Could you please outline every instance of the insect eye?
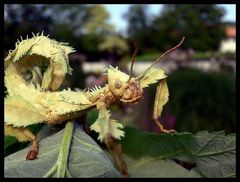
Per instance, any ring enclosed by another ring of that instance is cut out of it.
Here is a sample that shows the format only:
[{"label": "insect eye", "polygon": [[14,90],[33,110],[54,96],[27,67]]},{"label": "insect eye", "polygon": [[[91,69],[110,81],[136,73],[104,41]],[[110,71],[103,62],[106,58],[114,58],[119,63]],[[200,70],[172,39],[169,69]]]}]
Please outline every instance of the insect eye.
[{"label": "insect eye", "polygon": [[129,88],[129,90],[134,91],[135,89],[136,88],[132,85],[130,85]]},{"label": "insect eye", "polygon": [[121,89],[122,84],[120,80],[116,80],[115,84],[115,88],[119,89],[120,87]]}]

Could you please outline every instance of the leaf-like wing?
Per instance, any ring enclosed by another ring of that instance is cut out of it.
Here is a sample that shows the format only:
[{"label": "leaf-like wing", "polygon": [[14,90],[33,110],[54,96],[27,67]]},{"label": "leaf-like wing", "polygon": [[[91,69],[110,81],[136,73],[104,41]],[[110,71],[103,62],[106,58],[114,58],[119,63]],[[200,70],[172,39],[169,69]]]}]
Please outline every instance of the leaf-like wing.
[{"label": "leaf-like wing", "polygon": [[42,81],[41,88],[43,90],[47,90],[49,87],[52,80],[53,74],[53,63],[50,61],[46,70],[44,73]]},{"label": "leaf-like wing", "polygon": [[[68,59],[63,51],[63,50],[58,51],[51,57],[52,63],[52,76],[50,84],[47,89],[49,89],[54,90],[58,89],[61,84],[63,81],[66,73],[68,73],[68,63],[67,65]],[[41,87],[43,88],[42,89],[46,90],[46,88]]]},{"label": "leaf-like wing", "polygon": [[30,84],[29,85],[21,84],[17,86],[13,89],[12,90],[10,95],[16,95],[20,96],[25,100],[33,105],[35,104],[35,100],[40,93],[40,90],[36,89],[34,85]]},{"label": "leaf-like wing", "polygon": [[110,114],[108,110],[107,111],[105,107],[99,109],[99,114],[97,119],[90,127],[90,129],[95,131],[95,132],[99,133],[98,139],[102,142],[106,138],[110,135],[115,138],[118,139],[119,139],[124,136],[124,131],[120,129],[124,128],[123,127],[123,125],[115,120],[111,119],[110,118]]},{"label": "leaf-like wing", "polygon": [[5,68],[6,68],[5,70],[4,83],[7,89],[8,93],[11,93],[15,88],[16,90],[16,86],[18,86],[22,84],[26,84],[24,78],[21,74],[18,73],[21,71],[19,71],[14,63],[10,61],[6,61],[5,64]]},{"label": "leaf-like wing", "polygon": [[45,117],[39,113],[35,107],[29,102],[27,101],[22,97],[18,95],[9,95],[4,101],[4,122],[8,125],[13,125],[14,127],[27,126],[33,124],[39,123],[44,121],[45,119]]},{"label": "leaf-like wing", "polygon": [[165,75],[165,70],[157,68],[153,68],[149,70],[140,81],[140,85],[142,88],[147,87],[151,84],[155,83],[159,80],[163,79],[167,77],[167,75]]},{"label": "leaf-like wing", "polygon": [[154,116],[160,116],[163,109],[163,107],[168,101],[169,94],[168,87],[166,81],[166,79],[164,79],[160,81],[157,87],[155,99],[154,106]]},{"label": "leaf-like wing", "polygon": [[[74,123],[74,128],[68,158],[66,165],[67,165],[66,177],[121,177],[120,173],[116,169],[111,162],[108,157],[96,143],[95,141],[86,134],[78,124]],[[25,149],[5,157],[4,168],[4,173],[5,177],[44,177],[55,166],[58,168],[62,167],[58,163],[60,149],[60,145],[64,134],[64,129],[54,134],[49,137],[41,139],[39,143],[39,151],[38,158],[32,161],[26,160],[26,154],[30,149],[31,145]],[[53,173],[51,177],[59,177],[56,169]],[[48,125],[40,131],[44,131]]]},{"label": "leaf-like wing", "polygon": [[62,97],[62,101],[63,100],[69,103],[76,104],[80,104],[87,105],[91,104],[91,103],[85,95],[84,92],[79,92],[67,90],[66,90],[59,92],[60,97]]},{"label": "leaf-like wing", "polygon": [[[6,63],[6,75],[16,74],[17,75],[23,77],[25,72],[29,69],[31,70],[33,66],[40,66],[44,63],[48,63],[49,68],[48,68],[43,77],[41,88],[44,90],[49,90],[47,89],[56,90],[60,86],[64,78],[66,73],[70,74],[72,69],[70,67],[68,59],[68,54],[75,51],[74,49],[66,44],[50,39],[45,36],[41,35],[39,36],[35,36],[30,39],[23,40],[17,43],[15,50],[9,53],[9,54],[5,60],[5,62],[20,63],[15,66],[15,70],[10,70],[8,66],[10,65]],[[10,78],[6,77],[7,82],[11,82]]]}]

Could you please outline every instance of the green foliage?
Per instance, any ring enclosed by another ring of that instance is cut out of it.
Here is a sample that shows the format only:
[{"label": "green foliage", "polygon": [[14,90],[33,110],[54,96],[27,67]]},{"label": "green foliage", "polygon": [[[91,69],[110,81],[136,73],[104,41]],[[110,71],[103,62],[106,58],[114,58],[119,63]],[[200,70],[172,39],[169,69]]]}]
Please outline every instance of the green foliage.
[{"label": "green foliage", "polygon": [[149,51],[149,49],[157,49],[161,51],[168,49],[178,41],[181,37],[186,36],[186,39],[184,43],[183,47],[189,48],[193,48],[199,51],[213,50],[217,50],[221,40],[225,37],[224,24],[222,20],[224,13],[223,9],[216,5],[190,4],[173,4],[171,5],[164,5],[161,13],[152,18],[149,16],[147,6],[145,5],[131,5],[128,11],[125,16],[128,21],[128,35],[130,38],[134,37],[139,45],[140,53],[144,53]]},{"label": "green foliage", "polygon": [[231,132],[235,132],[235,127],[236,123],[235,114],[236,111],[235,106],[235,80],[233,75],[221,73],[204,73],[199,70],[191,69],[180,69],[172,73],[168,78],[168,85],[170,89],[170,97],[169,102],[166,107],[169,109],[176,118],[177,126],[177,131],[189,131],[194,132],[202,130],[216,131],[220,130],[224,130],[228,133]]},{"label": "green foliage", "polygon": [[128,156],[124,156],[124,158],[128,166],[128,170],[131,175],[130,177],[151,177],[156,178],[154,177],[163,178],[177,178],[175,177],[182,178],[197,178],[201,177],[194,169],[190,170],[188,170],[182,167],[172,160],[166,159],[163,160],[161,159],[150,157],[142,157],[139,161],[139,159],[132,158]]},{"label": "green foliage", "polygon": [[148,7],[147,5],[131,5],[127,12],[124,16],[128,21],[128,32],[129,36],[133,36],[136,35],[137,32],[142,30],[143,29],[147,28],[149,23],[148,22],[148,18],[149,18],[147,13]]},{"label": "green foliage", "polygon": [[[109,15],[104,6],[100,5],[90,5],[76,4],[72,5],[68,4],[62,5],[54,4],[32,5],[5,5],[7,14],[5,21],[4,32],[5,30],[4,43],[5,50],[13,49],[12,45],[14,45],[15,40],[19,38],[19,34],[25,37],[33,32],[34,34],[44,30],[45,34],[48,34],[60,41],[66,41],[71,42],[71,44],[78,52],[82,52],[89,55],[89,59],[93,60],[99,58],[98,54],[106,51],[106,47],[115,51],[119,54],[125,53],[128,47],[126,41],[114,31],[114,26],[108,23]],[[98,56],[91,56],[95,54]]]},{"label": "green foliage", "polygon": [[4,19],[4,35],[5,33],[4,40],[4,47],[6,50],[13,49],[16,41],[19,37],[20,34],[22,37],[26,37],[27,35],[31,35],[32,32],[36,33],[41,32],[44,30],[46,34],[50,33],[54,26],[54,21],[53,17],[46,13],[48,10],[45,5],[23,4],[5,4],[4,7],[4,11],[6,11],[7,15]]},{"label": "green foliage", "polygon": [[[221,20],[224,14],[223,10],[216,5],[177,4],[178,5],[164,5],[162,14],[153,21],[153,26],[155,30],[156,40],[157,40],[156,44],[160,49],[165,49],[171,45],[178,40],[184,35],[187,37],[184,43],[184,47],[191,47],[197,50],[205,51],[206,50],[214,50],[218,49],[220,42],[225,35],[224,30],[224,26]],[[163,41],[167,39],[169,41]],[[162,42],[168,42],[166,44]]]},{"label": "green foliage", "polygon": [[[65,132],[66,128],[58,132],[50,137],[45,138],[40,141],[40,147],[39,154],[37,159],[33,161],[26,160],[25,156],[27,152],[31,146],[28,147],[20,151],[5,158],[5,177],[62,177],[120,177],[119,173],[114,167],[106,155],[96,143],[87,135],[83,131],[79,125],[74,124],[74,128],[72,138],[69,134],[69,131]],[[66,143],[70,142],[69,148],[62,150],[66,147]],[[65,165],[66,169],[62,171]],[[69,153],[66,151],[70,149]]]},{"label": "green foliage", "polygon": [[[124,153],[123,157],[128,167],[130,177],[235,177],[236,173],[235,164],[236,142],[236,138],[234,134],[225,136],[223,132],[219,132],[209,133],[205,131],[199,132],[194,135],[190,133],[163,134],[144,132],[131,128],[125,127],[126,136],[120,143],[122,144]],[[9,156],[5,158],[5,177],[60,177],[59,175],[63,174],[67,177],[120,177],[120,175],[105,153],[89,136],[84,133],[79,125],[74,123],[73,128],[69,128],[74,132],[70,136],[68,127],[49,137],[45,138],[40,141],[41,146],[37,160],[31,161],[26,161],[25,156],[30,147]],[[178,164],[172,159],[176,159],[197,165],[193,169],[187,170]],[[65,142],[69,143],[69,153],[63,150],[67,146]],[[65,171],[60,170],[65,167]]]},{"label": "green foliage", "polygon": [[[70,35],[76,35],[78,36],[82,34],[83,33],[84,25],[86,22],[86,12],[88,11],[89,7],[85,4],[45,4],[41,6],[43,6],[46,8],[46,12],[47,10],[49,15],[50,14],[54,24],[54,28],[53,32],[57,31],[58,30],[56,26],[57,25],[65,25],[70,31],[71,32]],[[69,35],[65,35],[63,37],[67,36]]]},{"label": "green foliage", "polygon": [[83,51],[89,54],[94,54],[98,53],[100,43],[103,41],[103,38],[95,34],[89,34],[82,36],[81,41],[81,43]]},{"label": "green foliage", "polygon": [[[200,176],[203,177],[234,177],[236,172],[235,166],[236,158],[236,138],[234,134],[225,136],[223,131],[210,133],[203,131],[199,132],[194,135],[190,133],[162,134],[144,132],[131,128],[125,127],[126,135],[124,139],[120,142],[123,146],[123,150],[133,161],[131,165],[127,162],[130,172],[134,172],[135,176],[142,176],[169,177],[180,177],[184,175],[194,177]],[[180,168],[179,169],[171,163],[169,159],[176,159],[197,165],[187,173]],[[154,168],[157,162],[165,164],[165,169],[160,168]],[[152,169],[153,170],[147,170],[147,166]],[[175,171],[179,171],[178,172],[174,174]]]},{"label": "green foliage", "polygon": [[160,54],[161,56],[161,52],[159,52],[155,50],[156,51],[151,51],[143,54],[141,55],[136,56],[136,60],[139,61],[147,61],[152,62],[152,60],[156,60],[159,56]]},{"label": "green foliage", "polygon": [[91,5],[93,6],[89,6],[85,16],[85,21],[84,28],[85,28],[87,33],[101,35],[107,35],[108,33],[112,33],[114,28],[113,25],[109,24],[107,21],[110,17],[109,13],[108,13],[103,5]]},{"label": "green foliage", "polygon": [[126,41],[122,38],[116,35],[110,35],[106,37],[105,37],[104,41],[99,44],[99,50],[106,51],[110,51],[111,53],[111,51],[115,52],[120,55],[120,54],[124,54],[123,53],[128,51],[128,46]]},{"label": "green foliage", "polygon": [[[139,50],[139,53],[141,53],[145,51],[145,48],[149,48],[152,47],[152,41],[155,37],[152,36],[151,20],[149,15],[148,12],[148,5],[131,5],[127,12],[124,14],[124,18],[128,21],[128,25],[127,30],[129,39],[130,38],[135,38],[133,39],[137,42]],[[129,45],[131,45],[131,43],[129,40]],[[130,51],[133,52],[133,51],[134,50]]]}]

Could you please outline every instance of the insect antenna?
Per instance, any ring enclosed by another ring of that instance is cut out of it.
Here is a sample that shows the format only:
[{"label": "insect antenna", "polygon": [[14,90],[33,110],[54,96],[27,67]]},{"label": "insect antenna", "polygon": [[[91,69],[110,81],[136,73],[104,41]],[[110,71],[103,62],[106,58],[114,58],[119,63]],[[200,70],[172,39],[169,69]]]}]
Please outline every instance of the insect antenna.
[{"label": "insect antenna", "polygon": [[136,41],[133,40],[135,39],[131,39],[132,42],[134,47],[134,51],[131,62],[130,74],[129,78],[127,82],[129,82],[131,80],[133,73],[133,67],[135,60],[135,58],[138,52],[138,47]]},{"label": "insect antenna", "polygon": [[182,44],[185,38],[184,36],[179,43],[174,47],[168,50],[161,55],[160,54],[159,58],[156,59],[147,69],[136,78],[137,80],[141,80],[144,76],[146,72],[150,70],[155,64],[159,62],[162,57],[176,49]]}]

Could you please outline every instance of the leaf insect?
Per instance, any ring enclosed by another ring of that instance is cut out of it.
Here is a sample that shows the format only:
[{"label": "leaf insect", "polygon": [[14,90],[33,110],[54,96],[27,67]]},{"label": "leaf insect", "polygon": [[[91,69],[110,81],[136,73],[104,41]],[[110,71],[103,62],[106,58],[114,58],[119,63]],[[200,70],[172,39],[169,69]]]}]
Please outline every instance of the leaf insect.
[{"label": "leaf insect", "polygon": [[[96,107],[99,113],[97,119],[89,128],[98,133],[98,140],[105,143],[112,154],[123,176],[128,176],[127,167],[121,156],[121,145],[116,143],[114,139],[120,139],[124,136],[123,125],[118,121],[112,118],[108,107],[116,103],[121,102],[127,104],[137,104],[143,97],[143,89],[154,83],[158,84],[154,103],[153,116],[153,121],[157,126],[160,133],[175,133],[173,129],[168,130],[164,128],[159,119],[164,105],[167,103],[169,94],[166,80],[167,76],[163,69],[154,67],[160,60],[163,56],[176,49],[183,43],[185,37],[174,47],[165,52],[150,65],[144,72],[133,78],[133,65],[137,51],[135,50],[132,59],[130,76],[129,75],[110,65],[107,70],[108,83],[103,87],[96,86],[90,90],[77,92],[69,89],[60,91],[58,89],[63,81],[66,73],[71,74],[72,69],[69,64],[68,54],[76,51],[66,43],[58,42],[43,35],[43,31],[42,34],[33,35],[33,37],[17,42],[14,50],[9,52],[8,56],[5,59],[5,85],[7,89],[7,95],[4,100],[4,129],[5,135],[15,136],[21,142],[28,141],[32,141],[32,147],[26,156],[27,161],[36,159],[39,150],[39,146],[37,138],[26,126],[38,123],[55,124],[71,121],[85,114],[92,109]],[[44,65],[47,67],[43,74],[39,68]]]}]

